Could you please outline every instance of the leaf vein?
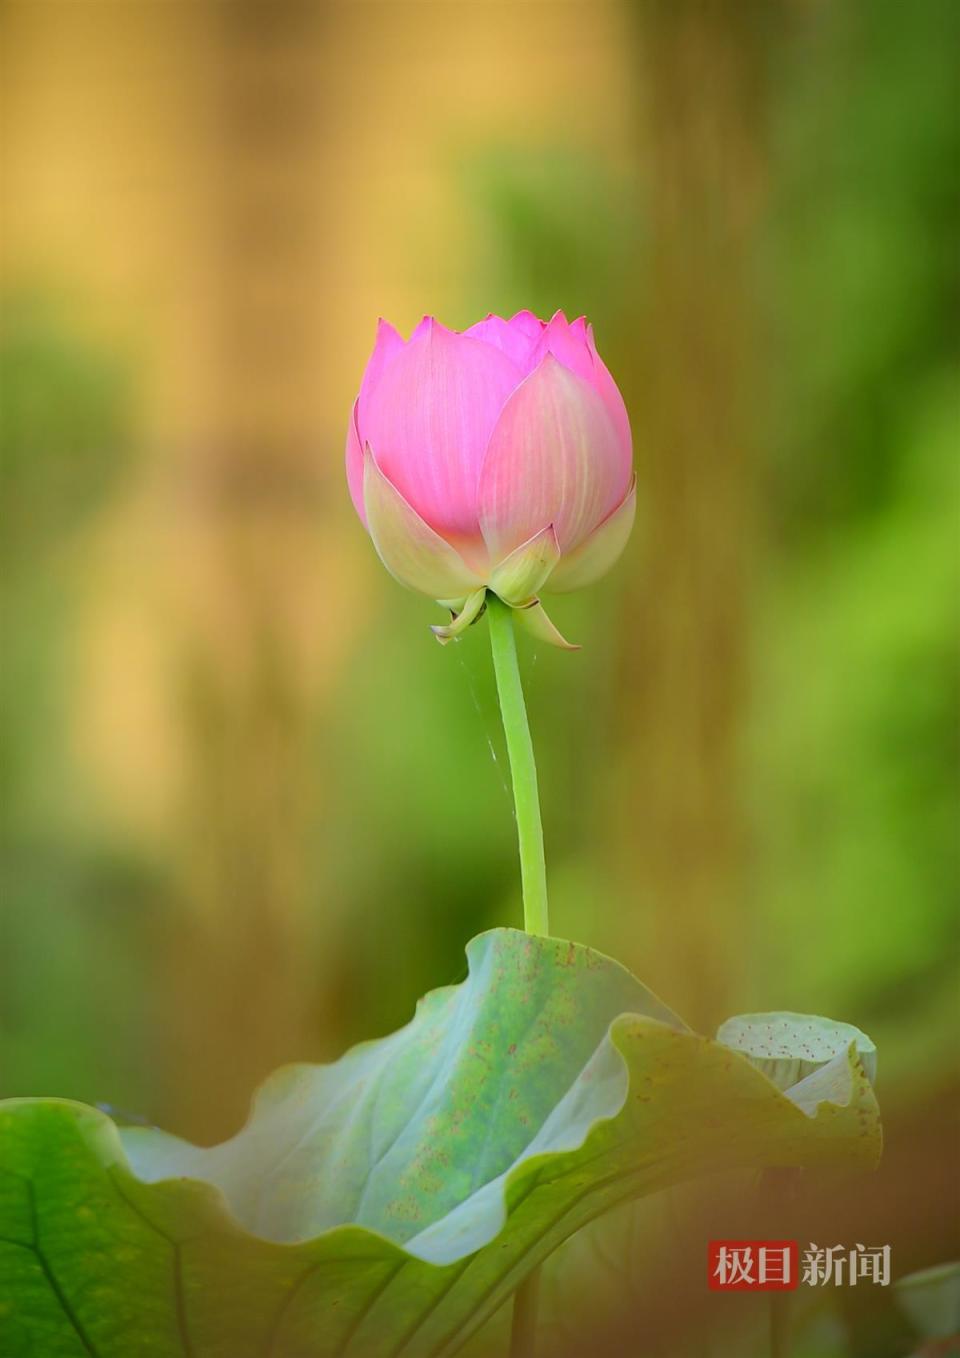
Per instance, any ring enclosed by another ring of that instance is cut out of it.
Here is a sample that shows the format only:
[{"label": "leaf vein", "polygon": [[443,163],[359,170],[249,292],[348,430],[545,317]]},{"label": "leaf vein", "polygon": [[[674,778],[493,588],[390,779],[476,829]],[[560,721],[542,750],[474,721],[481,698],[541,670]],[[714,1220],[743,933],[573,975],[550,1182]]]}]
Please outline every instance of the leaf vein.
[{"label": "leaf vein", "polygon": [[320,1268],[320,1262],[312,1264],[298,1277],[281,1303],[271,1326],[265,1337],[266,1345],[264,1352],[264,1358],[273,1358],[284,1317],[310,1276]]},{"label": "leaf vein", "polygon": [[108,1168],[107,1176],[114,1190],[125,1206],[155,1234],[168,1244],[172,1251],[175,1314],[179,1339],[185,1358],[195,1358],[195,1352],[187,1323],[183,1276],[182,1245],[189,1242],[175,1240],[145,1214],[139,1206],[122,1190],[114,1172]]},{"label": "leaf vein", "polygon": [[34,1184],[27,1178],[28,1195],[34,1240],[30,1248],[37,1259],[47,1283],[57,1300],[63,1312],[87,1353],[93,1358],[98,1358],[98,1352],[63,1289],[55,1273],[40,1244],[39,1231],[39,1223]]},{"label": "leaf vein", "polygon": [[394,1267],[379,1286],[374,1289],[354,1321],[348,1328],[335,1354],[335,1358],[342,1358],[347,1352],[362,1324],[380,1299],[409,1262],[409,1258],[404,1258]]}]

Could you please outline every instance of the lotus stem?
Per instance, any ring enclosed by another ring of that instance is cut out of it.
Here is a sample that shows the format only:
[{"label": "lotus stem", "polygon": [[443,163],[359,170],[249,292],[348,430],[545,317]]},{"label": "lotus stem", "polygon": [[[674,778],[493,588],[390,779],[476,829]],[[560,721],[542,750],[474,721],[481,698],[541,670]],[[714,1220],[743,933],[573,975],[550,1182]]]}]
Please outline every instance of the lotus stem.
[{"label": "lotus stem", "polygon": [[511,773],[519,847],[524,923],[525,932],[545,936],[549,933],[545,860],[536,766],[520,676],[511,608],[491,593],[486,600],[495,675]]},{"label": "lotus stem", "polygon": [[[525,932],[546,936],[549,931],[545,857],[536,765],[519,668],[512,610],[493,594],[488,593],[487,606],[494,668],[511,772],[519,847],[524,923]],[[540,1271],[537,1267],[527,1276],[514,1295],[510,1352],[511,1358],[535,1358]]]}]

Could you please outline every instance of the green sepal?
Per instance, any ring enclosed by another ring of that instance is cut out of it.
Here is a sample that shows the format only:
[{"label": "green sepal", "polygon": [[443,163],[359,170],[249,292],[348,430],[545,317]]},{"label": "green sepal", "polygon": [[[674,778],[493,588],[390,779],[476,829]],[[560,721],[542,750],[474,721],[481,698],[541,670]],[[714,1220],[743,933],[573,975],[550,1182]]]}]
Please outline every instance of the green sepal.
[{"label": "green sepal", "polygon": [[458,608],[452,606],[451,611],[454,615],[451,622],[445,625],[432,625],[430,629],[441,644],[445,644],[457,637],[478,619],[484,610],[486,599],[486,588],[482,587],[465,598]]},{"label": "green sepal", "polygon": [[573,651],[581,649],[579,644],[571,643],[563,636],[549,617],[539,599],[534,599],[529,604],[515,608],[515,617],[524,629],[538,641],[566,650]]},{"label": "green sepal", "polygon": [[490,587],[505,602],[514,607],[524,607],[535,602],[538,594],[560,560],[560,546],[552,523],[515,549],[493,571],[490,578]]}]

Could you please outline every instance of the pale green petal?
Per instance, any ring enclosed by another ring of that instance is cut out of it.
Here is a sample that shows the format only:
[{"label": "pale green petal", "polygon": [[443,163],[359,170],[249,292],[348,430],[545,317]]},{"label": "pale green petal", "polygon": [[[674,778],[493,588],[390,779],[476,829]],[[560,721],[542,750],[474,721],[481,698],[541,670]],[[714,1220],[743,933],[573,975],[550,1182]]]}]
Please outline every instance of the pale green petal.
[{"label": "pale green petal", "polygon": [[549,525],[513,551],[495,568],[490,579],[490,586],[497,595],[507,603],[520,608],[535,599],[560,559],[560,548],[553,525]]},{"label": "pale green petal", "polygon": [[620,556],[629,538],[634,522],[636,507],[636,477],[621,505],[572,552],[563,556],[559,564],[550,576],[547,586],[548,593],[560,593],[571,592],[593,583],[607,573]]},{"label": "pale green petal", "polygon": [[364,475],[363,490],[368,529],[379,556],[389,572],[402,584],[433,599],[464,597],[483,584],[455,549],[435,532],[406,501],[379,469],[368,447],[364,455]]},{"label": "pale green petal", "polygon": [[555,626],[538,600],[534,600],[532,604],[516,609],[514,615],[527,631],[539,641],[567,650],[579,650],[580,646],[567,641]]}]

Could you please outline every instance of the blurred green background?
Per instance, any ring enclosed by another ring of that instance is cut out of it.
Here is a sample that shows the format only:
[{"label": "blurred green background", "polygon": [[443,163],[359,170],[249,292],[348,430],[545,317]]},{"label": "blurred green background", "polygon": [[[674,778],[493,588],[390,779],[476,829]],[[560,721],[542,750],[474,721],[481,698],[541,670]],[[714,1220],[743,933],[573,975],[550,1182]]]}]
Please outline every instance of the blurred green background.
[{"label": "blurred green background", "polygon": [[[343,431],[380,313],[407,332],[425,311],[461,328],[488,311],[587,312],[632,413],[642,498],[640,524],[626,558],[602,587],[556,604],[557,621],[584,649],[574,655],[522,648],[542,780],[554,930],[615,954],[705,1032],[733,1012],[773,1008],[820,1012],[859,1024],[877,1040],[889,1150],[881,1175],[848,1188],[850,1229],[893,1242],[898,1274],[956,1253],[957,969],[958,392],[956,378],[960,133],[955,70],[960,8],[953,0],[742,0],[303,3],[299,0],[3,0],[0,6],[4,135],[2,357],[0,1094],[56,1094],[109,1104],[203,1141],[230,1133],[266,1071],[289,1059],[324,1059],[406,1021],[420,992],[464,975],[463,943],[482,928],[520,921],[513,825],[484,626],[443,650],[426,630],[438,611],[387,578],[351,508],[342,476]],[[903,1352],[870,1308],[848,1317],[846,1351],[872,1358]]]}]

